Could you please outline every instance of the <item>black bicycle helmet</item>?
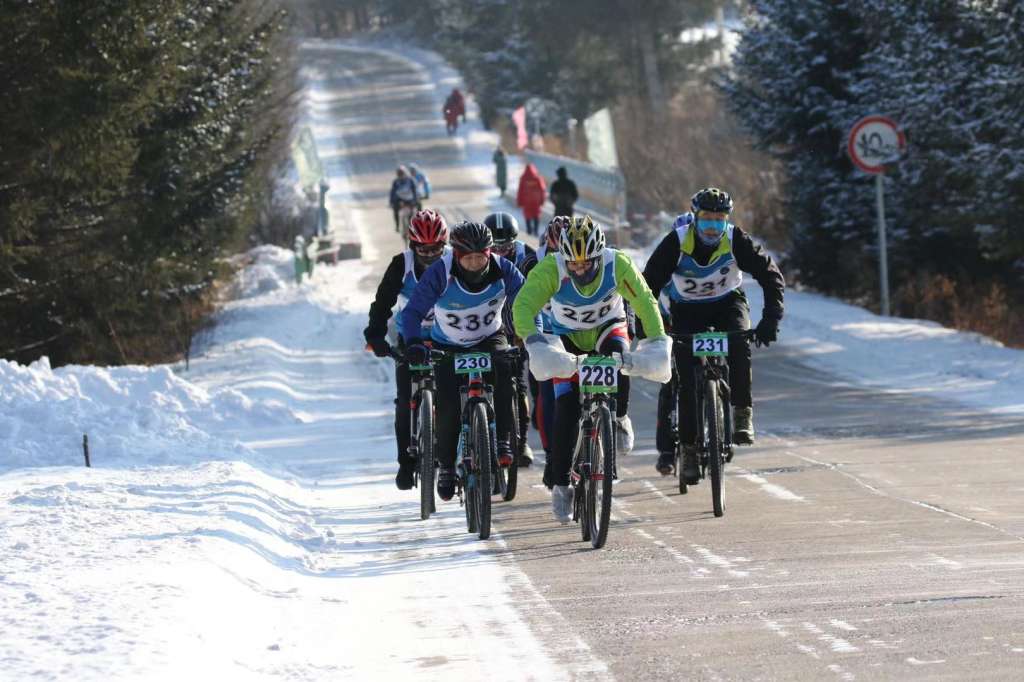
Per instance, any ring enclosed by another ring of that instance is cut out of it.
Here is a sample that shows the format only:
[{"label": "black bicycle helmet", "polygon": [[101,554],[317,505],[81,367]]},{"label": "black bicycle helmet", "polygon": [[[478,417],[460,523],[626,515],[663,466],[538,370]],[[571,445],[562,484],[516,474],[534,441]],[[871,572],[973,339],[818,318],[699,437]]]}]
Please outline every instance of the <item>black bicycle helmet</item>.
[{"label": "black bicycle helmet", "polygon": [[494,244],[500,246],[508,244],[512,242],[517,238],[519,229],[517,219],[511,214],[504,212],[499,212],[490,214],[484,218],[484,224],[490,229],[493,239]]},{"label": "black bicycle helmet", "polygon": [[479,252],[483,252],[491,248],[495,243],[490,229],[485,224],[468,221],[464,221],[453,228],[451,233],[450,242],[451,247],[458,253],[462,254]]},{"label": "black bicycle helmet", "polygon": [[712,187],[702,189],[694,194],[691,200],[691,209],[695,214],[700,211],[705,211],[719,213],[730,213],[733,208],[733,201],[728,193],[722,190]]}]

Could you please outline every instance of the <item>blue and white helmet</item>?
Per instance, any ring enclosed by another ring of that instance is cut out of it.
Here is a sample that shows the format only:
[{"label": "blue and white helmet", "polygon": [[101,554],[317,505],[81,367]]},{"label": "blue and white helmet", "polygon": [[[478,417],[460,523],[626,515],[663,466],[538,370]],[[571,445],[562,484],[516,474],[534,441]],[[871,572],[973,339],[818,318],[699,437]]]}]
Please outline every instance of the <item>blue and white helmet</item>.
[{"label": "blue and white helmet", "polygon": [[672,225],[672,229],[676,230],[688,228],[693,223],[694,215],[692,212],[688,212],[677,215]]}]

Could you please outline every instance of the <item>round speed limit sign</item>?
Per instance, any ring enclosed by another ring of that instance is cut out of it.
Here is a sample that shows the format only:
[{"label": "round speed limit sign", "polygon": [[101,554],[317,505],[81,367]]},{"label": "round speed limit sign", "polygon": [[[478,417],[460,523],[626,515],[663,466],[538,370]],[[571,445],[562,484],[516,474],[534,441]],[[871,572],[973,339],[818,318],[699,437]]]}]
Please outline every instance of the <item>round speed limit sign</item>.
[{"label": "round speed limit sign", "polygon": [[883,173],[887,164],[896,160],[906,147],[905,137],[894,121],[886,117],[878,115],[872,115],[860,119],[852,128],[848,139],[847,150],[852,161],[861,170],[870,174]]}]

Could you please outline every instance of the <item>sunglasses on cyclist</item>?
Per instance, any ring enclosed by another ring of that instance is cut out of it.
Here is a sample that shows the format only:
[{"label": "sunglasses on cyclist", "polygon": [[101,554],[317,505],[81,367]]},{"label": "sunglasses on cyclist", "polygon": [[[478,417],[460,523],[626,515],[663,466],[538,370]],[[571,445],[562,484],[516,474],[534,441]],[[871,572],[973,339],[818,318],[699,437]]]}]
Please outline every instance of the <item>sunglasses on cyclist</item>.
[{"label": "sunglasses on cyclist", "polygon": [[419,255],[424,257],[437,256],[442,255],[444,248],[444,244],[442,243],[427,245],[419,244],[413,245],[413,250]]}]

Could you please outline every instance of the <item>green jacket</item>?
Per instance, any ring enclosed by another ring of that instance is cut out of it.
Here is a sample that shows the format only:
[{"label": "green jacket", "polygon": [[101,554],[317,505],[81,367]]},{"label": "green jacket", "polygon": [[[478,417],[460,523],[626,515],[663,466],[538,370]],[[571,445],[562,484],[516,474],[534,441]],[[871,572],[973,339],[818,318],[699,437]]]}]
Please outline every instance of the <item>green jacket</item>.
[{"label": "green jacket", "polygon": [[[555,255],[550,253],[530,271],[525,283],[519,291],[513,305],[513,319],[516,335],[524,339],[536,332],[535,318],[561,286]],[[616,289],[632,307],[638,315],[648,338],[665,334],[661,316],[658,310],[656,300],[639,271],[629,257],[621,251],[615,251]],[[590,351],[595,349],[598,337],[602,329],[598,328],[572,332],[567,336],[581,350]],[[600,286],[601,277],[600,273],[590,284],[579,287],[581,293],[588,296]]]}]

